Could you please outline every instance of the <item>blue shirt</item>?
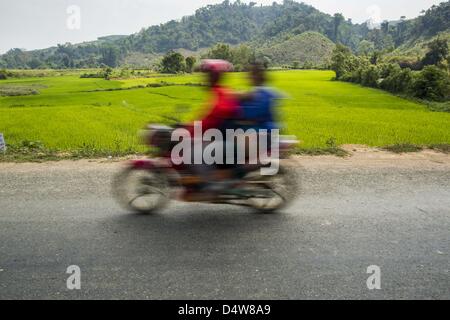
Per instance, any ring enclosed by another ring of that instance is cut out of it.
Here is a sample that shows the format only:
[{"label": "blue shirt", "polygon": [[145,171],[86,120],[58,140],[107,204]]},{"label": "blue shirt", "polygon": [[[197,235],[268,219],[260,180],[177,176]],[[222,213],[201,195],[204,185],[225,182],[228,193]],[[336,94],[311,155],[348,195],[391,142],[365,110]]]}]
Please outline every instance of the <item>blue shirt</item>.
[{"label": "blue shirt", "polygon": [[277,128],[275,118],[275,114],[276,100],[280,98],[280,95],[273,90],[269,88],[265,87],[258,87],[254,90],[252,99],[248,101],[243,102],[241,106],[242,118],[243,121],[251,123],[248,127],[255,129],[265,129],[269,130]]}]

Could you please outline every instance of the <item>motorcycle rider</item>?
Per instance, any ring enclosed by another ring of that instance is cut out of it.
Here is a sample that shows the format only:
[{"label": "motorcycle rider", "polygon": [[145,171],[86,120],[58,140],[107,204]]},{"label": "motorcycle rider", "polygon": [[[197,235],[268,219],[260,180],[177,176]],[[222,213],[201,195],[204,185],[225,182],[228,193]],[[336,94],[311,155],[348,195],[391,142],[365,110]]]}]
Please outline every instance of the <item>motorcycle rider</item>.
[{"label": "motorcycle rider", "polygon": [[207,74],[208,80],[208,84],[212,94],[212,99],[211,103],[212,107],[205,117],[201,120],[203,132],[204,132],[210,129],[218,129],[224,132],[228,128],[232,128],[232,124],[239,114],[239,102],[235,93],[221,84],[221,81],[225,72],[232,71],[233,67],[231,63],[223,60],[207,59],[202,62],[201,70]]},{"label": "motorcycle rider", "polygon": [[[200,121],[202,125],[202,134],[210,129],[217,129],[224,133],[229,129],[235,128],[235,122],[240,115],[240,109],[238,96],[221,83],[224,73],[233,70],[232,64],[224,60],[211,59],[207,59],[202,62],[200,69],[207,75],[208,86],[212,95],[209,105],[212,106],[206,114]],[[218,193],[227,188],[230,184],[235,183],[230,179],[232,176],[232,171],[223,169],[219,171],[217,165],[196,164],[191,166],[191,170],[195,172],[202,180],[196,189],[190,190],[183,196],[184,200],[191,201],[206,200],[213,197]],[[194,132],[193,127],[190,127],[191,138]]]}]

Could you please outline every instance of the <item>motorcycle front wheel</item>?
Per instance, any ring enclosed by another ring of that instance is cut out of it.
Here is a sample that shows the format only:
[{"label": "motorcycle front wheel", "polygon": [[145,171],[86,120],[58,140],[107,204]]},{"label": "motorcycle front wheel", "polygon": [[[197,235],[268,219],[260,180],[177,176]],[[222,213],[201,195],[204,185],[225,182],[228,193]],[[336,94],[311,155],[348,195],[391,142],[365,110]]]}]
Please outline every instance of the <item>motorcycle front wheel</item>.
[{"label": "motorcycle front wheel", "polygon": [[125,209],[132,212],[143,214],[150,214],[161,209],[169,202],[170,192],[170,186],[166,175],[161,172],[145,169],[138,169],[131,167],[123,170],[118,174],[116,176],[113,181],[113,195],[120,205]]}]

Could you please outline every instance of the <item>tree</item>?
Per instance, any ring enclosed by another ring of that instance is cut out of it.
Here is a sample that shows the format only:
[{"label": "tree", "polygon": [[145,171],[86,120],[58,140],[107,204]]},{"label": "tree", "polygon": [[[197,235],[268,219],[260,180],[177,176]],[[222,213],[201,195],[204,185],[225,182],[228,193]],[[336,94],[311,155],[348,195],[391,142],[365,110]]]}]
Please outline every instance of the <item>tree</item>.
[{"label": "tree", "polygon": [[191,73],[193,72],[194,66],[196,62],[196,58],[192,56],[188,56],[185,61],[186,67],[186,72]]},{"label": "tree", "polygon": [[358,54],[361,55],[367,55],[375,51],[375,45],[373,42],[366,40],[364,40],[360,42],[358,46]]},{"label": "tree", "polygon": [[442,62],[448,58],[449,52],[448,44],[446,39],[436,39],[428,44],[429,51],[427,53],[423,59],[422,62],[424,66],[431,65],[438,65]]},{"label": "tree", "polygon": [[179,73],[185,71],[186,66],[185,63],[185,59],[183,55],[174,51],[169,51],[163,58],[161,64],[161,72],[164,73],[174,73],[172,74]]},{"label": "tree", "polygon": [[268,69],[272,62],[270,58],[266,56],[262,56],[257,59],[257,63],[258,62],[262,63],[265,69]]},{"label": "tree", "polygon": [[389,22],[388,20],[384,20],[381,24],[381,30],[384,35],[388,35],[389,31]]},{"label": "tree", "polygon": [[405,40],[404,38],[406,34],[407,28],[406,16],[401,16],[400,18],[400,22],[397,24],[396,29],[397,32],[395,41],[396,45],[400,45]]},{"label": "tree", "polygon": [[254,51],[249,47],[246,45],[241,45],[239,46],[231,49],[231,61],[234,65],[235,69],[235,71],[245,71],[249,69],[250,64],[256,62],[256,55]]},{"label": "tree", "polygon": [[62,54],[61,55],[61,62],[63,67],[66,68],[72,68],[73,66],[73,61],[68,54],[64,53]]},{"label": "tree", "polygon": [[211,59],[221,59],[229,61],[231,61],[233,57],[232,58],[232,53],[229,45],[221,43],[215,46],[208,52],[207,57]]},{"label": "tree", "polygon": [[42,60],[41,62],[39,59],[35,58],[33,58],[28,64],[30,68],[35,69],[37,69],[43,66]]},{"label": "tree", "polygon": [[343,21],[344,23],[345,19],[343,15],[339,13],[336,13],[334,16],[333,22],[334,32],[334,42],[336,42],[336,44],[339,40],[339,29]]},{"label": "tree", "polygon": [[[367,39],[375,44],[375,45],[376,50],[392,50],[395,46],[395,44],[393,38],[391,34],[387,33],[380,29],[373,29],[368,33],[367,38]],[[385,31],[387,27],[388,29],[388,24],[384,24],[384,29]]]},{"label": "tree", "polygon": [[371,55],[370,56],[370,63],[374,65],[377,65],[382,56],[382,53],[379,51],[373,51]]},{"label": "tree", "polygon": [[103,63],[108,66],[113,68],[117,66],[119,61],[119,51],[117,47],[110,45],[108,46],[104,46],[101,50],[102,59],[102,63]]},{"label": "tree", "polygon": [[350,49],[344,45],[338,44],[333,51],[331,69],[335,71],[337,79],[341,79],[346,73],[353,72],[354,70],[352,63],[353,56]]}]

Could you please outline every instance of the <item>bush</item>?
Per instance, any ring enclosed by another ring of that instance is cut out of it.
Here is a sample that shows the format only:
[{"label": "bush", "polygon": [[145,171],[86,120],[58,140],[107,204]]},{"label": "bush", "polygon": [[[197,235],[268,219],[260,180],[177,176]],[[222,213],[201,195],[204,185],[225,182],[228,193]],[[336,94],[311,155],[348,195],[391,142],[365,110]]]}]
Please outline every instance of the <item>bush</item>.
[{"label": "bush", "polygon": [[[379,63],[379,58],[370,60],[366,57],[358,57],[352,54],[349,48],[341,45],[337,45],[333,53],[331,68],[336,72],[336,79],[351,82],[358,83],[362,85],[375,88],[379,87],[390,92],[397,93],[411,94],[415,97],[432,101],[448,101],[450,97],[450,76],[446,67],[447,61],[439,63],[441,68],[434,66],[427,66],[415,76],[411,68],[402,68],[406,66],[395,63]],[[417,68],[421,62],[416,60],[417,64],[412,67]]]},{"label": "bush", "polygon": [[397,64],[388,63],[384,63],[379,65],[380,75],[381,79],[385,79],[389,77],[391,75],[397,72],[401,69],[399,65]]},{"label": "bush", "polygon": [[6,80],[7,78],[7,74],[6,70],[0,70],[0,80]]},{"label": "bush", "polygon": [[120,69],[119,78],[124,79],[129,78],[131,75],[131,73],[129,69],[127,68],[123,68],[121,70]]},{"label": "bush", "polygon": [[383,148],[386,150],[395,153],[411,153],[418,152],[423,150],[423,147],[421,146],[416,145],[408,143],[398,143],[400,144],[390,145]]},{"label": "bush", "polygon": [[422,99],[426,99],[436,101],[444,101],[450,98],[450,78],[448,72],[441,69],[435,66],[427,66],[419,73],[414,82],[413,87],[415,97]]},{"label": "bush", "polygon": [[390,71],[389,75],[381,82],[380,87],[385,90],[395,93],[407,93],[411,90],[413,83],[413,72],[409,69],[402,69],[397,65],[392,65],[394,66]]},{"label": "bush", "polygon": [[377,88],[378,86],[378,81],[380,78],[380,73],[378,67],[374,65],[372,65],[365,69],[363,70],[361,76],[361,84],[365,86]]},{"label": "bush", "polygon": [[367,58],[359,58],[357,61],[357,66],[354,71],[350,74],[350,79],[349,81],[356,83],[362,84],[363,80],[364,75],[365,77],[366,71],[370,68],[371,64]]},{"label": "bush", "polygon": [[40,87],[41,86],[35,86],[31,85],[25,86],[27,85],[4,85],[0,87],[0,96],[19,96],[36,95],[40,92],[36,89]]},{"label": "bush", "polygon": [[428,108],[432,111],[439,112],[449,112],[450,114],[450,101],[446,101],[444,102],[428,102],[427,104]]},{"label": "bush", "polygon": [[409,69],[416,71],[422,70],[423,68],[423,66],[422,61],[418,60],[410,61],[403,60],[399,62],[399,66],[404,69],[408,68]]},{"label": "bush", "polygon": [[312,62],[308,61],[306,61],[303,66],[303,69],[308,70],[314,69],[314,66]]},{"label": "bush", "polygon": [[354,81],[353,81],[354,73],[350,72],[347,72],[345,73],[339,77],[339,80],[347,82],[356,82]]},{"label": "bush", "polygon": [[80,78],[84,79],[85,78],[103,78],[106,76],[102,73],[84,73],[80,75]]},{"label": "bush", "polygon": [[364,72],[364,67],[361,67],[356,70],[352,72],[348,72],[343,75],[340,80],[348,82],[359,83],[360,85],[362,77],[363,70]]},{"label": "bush", "polygon": [[419,57],[409,56],[393,56],[395,57],[388,58],[389,63],[393,64],[397,64],[403,69],[410,69],[414,71],[418,71],[423,69],[423,65],[422,62]]}]

